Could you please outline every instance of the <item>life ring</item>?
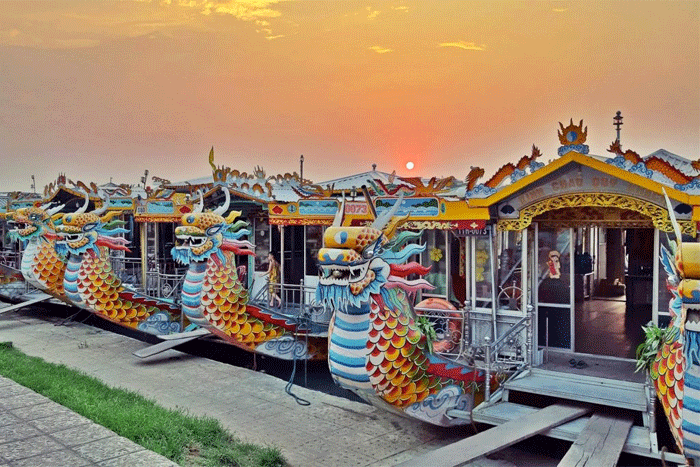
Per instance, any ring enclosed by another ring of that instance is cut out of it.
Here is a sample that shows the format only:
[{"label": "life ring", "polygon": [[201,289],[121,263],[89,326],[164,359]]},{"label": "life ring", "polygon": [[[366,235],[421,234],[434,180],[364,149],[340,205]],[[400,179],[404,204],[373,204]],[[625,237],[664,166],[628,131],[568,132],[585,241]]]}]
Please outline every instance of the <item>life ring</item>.
[{"label": "life ring", "polygon": [[440,311],[445,311],[445,313],[440,313],[440,317],[444,317],[447,321],[447,327],[449,338],[433,342],[433,351],[437,353],[448,352],[454,349],[460,342],[462,338],[462,326],[464,317],[462,313],[458,312],[457,308],[448,301],[440,298],[427,298],[418,303],[415,307],[417,309],[426,309]]}]

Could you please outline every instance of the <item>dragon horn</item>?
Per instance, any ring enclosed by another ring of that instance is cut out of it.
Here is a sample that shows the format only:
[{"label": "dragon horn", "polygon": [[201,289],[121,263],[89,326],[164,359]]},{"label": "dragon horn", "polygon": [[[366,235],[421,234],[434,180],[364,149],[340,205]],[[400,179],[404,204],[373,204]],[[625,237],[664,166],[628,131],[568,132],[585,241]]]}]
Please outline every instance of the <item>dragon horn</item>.
[{"label": "dragon horn", "polygon": [[85,197],[85,202],[76,212],[75,210],[75,214],[78,214],[85,213],[89,204],[90,200],[89,195],[88,193],[82,190],[81,191]]},{"label": "dragon horn", "polygon": [[339,209],[336,214],[334,218],[334,220],[332,226],[335,226],[340,227],[342,224],[344,216],[345,208],[345,199],[344,192],[342,192],[342,200]]},{"label": "dragon horn", "polygon": [[666,192],[665,188],[662,188],[666,203],[669,215],[674,231],[678,245],[678,251],[680,255],[681,249],[680,247],[682,243],[682,234],[681,230],[674,213],[673,207],[669,198]]},{"label": "dragon horn", "polygon": [[195,213],[199,213],[203,212],[204,204],[203,198],[203,194],[201,190],[197,190],[197,194],[199,195],[199,203],[197,207],[195,208],[193,212]]},{"label": "dragon horn", "polygon": [[223,186],[222,185],[222,190],[223,190],[225,194],[226,200],[222,206],[220,206],[213,211],[213,213],[219,215],[223,216],[223,215],[228,209],[230,205],[230,193],[227,187]]},{"label": "dragon horn", "polygon": [[60,204],[52,208],[49,208],[52,203],[48,203],[45,208],[44,208],[49,216],[53,216],[53,215],[58,213],[59,211],[65,207],[65,204]]},{"label": "dragon horn", "polygon": [[371,227],[378,230],[383,230],[384,228],[389,222],[394,215],[395,215],[403,201],[403,192],[402,192],[396,202],[389,211],[386,212],[377,217]]},{"label": "dragon horn", "polygon": [[106,212],[110,201],[110,198],[108,194],[106,194],[102,207],[93,211],[93,214],[100,216]]}]

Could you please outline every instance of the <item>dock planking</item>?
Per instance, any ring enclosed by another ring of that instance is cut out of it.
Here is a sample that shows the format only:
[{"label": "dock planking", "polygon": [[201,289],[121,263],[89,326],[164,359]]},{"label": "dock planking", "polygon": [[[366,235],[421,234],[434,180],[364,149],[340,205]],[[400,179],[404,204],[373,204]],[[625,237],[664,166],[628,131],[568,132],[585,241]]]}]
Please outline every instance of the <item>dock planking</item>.
[{"label": "dock planking", "polygon": [[586,426],[558,465],[560,467],[597,467],[616,466],[632,425],[631,417],[605,415],[596,413],[592,415]]},{"label": "dock planking", "polygon": [[464,465],[477,458],[503,449],[554,427],[585,415],[591,411],[590,407],[583,405],[564,403],[557,403],[533,413],[526,415],[439,449],[430,452],[398,465],[402,467],[416,467],[429,465],[433,467],[456,467]]},{"label": "dock planking", "polygon": [[23,302],[5,307],[0,309],[0,314],[2,314],[11,311],[17,310],[31,305],[50,300],[53,297],[50,295],[41,293],[37,296],[34,296],[30,299]]}]

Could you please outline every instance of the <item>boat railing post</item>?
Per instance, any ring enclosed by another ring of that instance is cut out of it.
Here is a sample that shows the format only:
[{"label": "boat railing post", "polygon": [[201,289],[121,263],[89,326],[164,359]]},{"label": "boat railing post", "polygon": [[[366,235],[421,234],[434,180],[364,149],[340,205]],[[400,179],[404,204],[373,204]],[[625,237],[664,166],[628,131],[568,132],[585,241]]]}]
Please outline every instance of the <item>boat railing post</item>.
[{"label": "boat railing post", "polygon": [[491,356],[492,358],[491,340],[488,336],[484,337],[485,345],[485,364],[486,368],[485,373],[484,402],[489,403],[490,399],[490,390],[491,368]]},{"label": "boat railing post", "polygon": [[529,302],[526,307],[527,318],[526,339],[526,350],[525,363],[527,368],[532,368],[534,361],[534,347],[533,316],[534,306]]},{"label": "boat railing post", "polygon": [[652,382],[648,369],[646,372],[645,385],[647,404],[647,417],[646,415],[649,431],[651,452],[658,453],[658,440],[656,430],[656,418],[655,409],[656,393],[654,385]]},{"label": "boat railing post", "polygon": [[[301,323],[306,327],[305,338],[305,344],[308,353],[308,338],[310,330],[311,324],[311,320],[306,308],[304,277],[300,281],[300,313]],[[307,374],[308,376],[308,355],[304,360],[304,387],[308,387]]]}]

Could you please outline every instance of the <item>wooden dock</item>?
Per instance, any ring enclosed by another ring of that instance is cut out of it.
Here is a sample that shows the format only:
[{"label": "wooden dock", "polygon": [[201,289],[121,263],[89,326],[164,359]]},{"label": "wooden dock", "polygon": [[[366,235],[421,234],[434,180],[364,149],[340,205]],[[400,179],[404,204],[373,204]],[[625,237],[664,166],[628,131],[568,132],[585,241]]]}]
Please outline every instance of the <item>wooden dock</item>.
[{"label": "wooden dock", "polygon": [[424,466],[439,467],[456,467],[464,465],[477,458],[500,450],[538,434],[548,431],[552,428],[585,415],[591,411],[590,407],[582,405],[566,403],[558,403],[525,415],[465,439],[415,458],[399,465],[403,467],[420,467]]},{"label": "wooden dock", "polygon": [[633,422],[632,417],[603,415],[596,413],[589,420],[585,427],[564,457],[557,466],[562,467],[615,467],[628,437]]}]

